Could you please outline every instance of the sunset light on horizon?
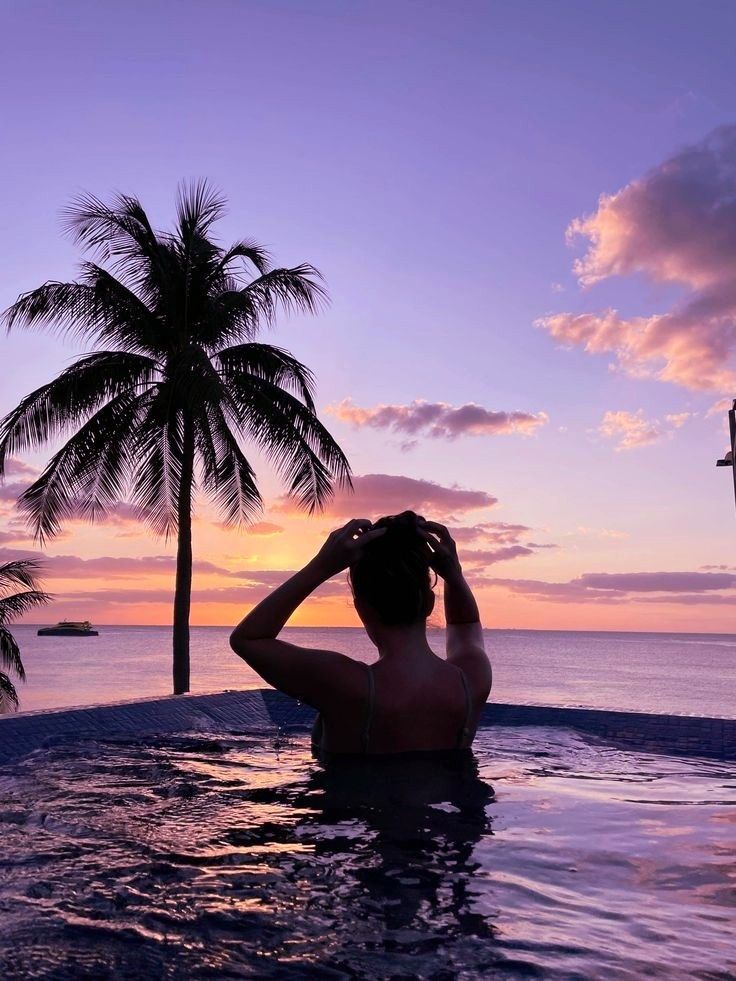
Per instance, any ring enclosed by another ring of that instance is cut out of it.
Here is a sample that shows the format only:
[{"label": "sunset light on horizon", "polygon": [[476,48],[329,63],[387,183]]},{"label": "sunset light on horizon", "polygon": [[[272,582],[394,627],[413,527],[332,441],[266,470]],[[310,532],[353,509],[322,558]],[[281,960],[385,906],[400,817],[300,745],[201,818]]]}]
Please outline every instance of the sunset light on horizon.
[{"label": "sunset light on horizon", "polygon": [[[626,17],[609,17],[611,5],[462,2],[462,17],[443,4],[231,3],[179,3],[176,19],[161,5],[60,5],[34,0],[6,11],[14,33],[34,32],[33,48],[7,48],[5,57],[20,86],[3,92],[5,196],[0,308],[48,280],[73,280],[83,254],[63,233],[59,214],[79,192],[136,194],[161,229],[172,227],[177,184],[204,177],[228,198],[228,213],[214,228],[219,242],[253,239],[266,245],[276,265],[312,264],[323,274],[331,303],[315,315],[285,315],[258,339],[290,351],[316,374],[318,416],[351,461],[354,493],[339,491],[323,513],[310,515],[294,506],[264,454],[245,446],[266,505],[250,526],[230,528],[202,494],[195,501],[192,625],[230,625],[315,553],[329,532],[353,516],[372,519],[410,509],[450,527],[487,628],[735,632],[736,568],[731,549],[736,523],[731,475],[715,468],[729,441],[725,414],[736,394],[736,90],[732,46],[736,8],[726,3],[651,5],[623,2]],[[52,449],[10,459],[0,491],[0,561],[38,556],[52,603],[25,622],[88,619],[95,624],[170,624],[177,543],[153,535],[126,500],[95,525],[76,518],[42,546],[34,542],[14,501],[49,461]],[[51,333],[14,327],[0,342],[0,416],[89,349]],[[294,626],[356,626],[345,574],[324,584],[293,618]]]}]

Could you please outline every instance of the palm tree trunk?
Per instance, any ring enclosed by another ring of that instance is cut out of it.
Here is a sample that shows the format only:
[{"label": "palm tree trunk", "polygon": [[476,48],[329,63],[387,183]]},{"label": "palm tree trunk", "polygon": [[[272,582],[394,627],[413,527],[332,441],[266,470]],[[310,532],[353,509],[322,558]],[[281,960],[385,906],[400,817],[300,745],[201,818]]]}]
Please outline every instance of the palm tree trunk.
[{"label": "palm tree trunk", "polygon": [[181,481],[178,504],[178,536],[175,591],[173,617],[173,694],[181,694],[190,691],[190,647],[189,624],[192,576],[192,516],[191,511],[194,456],[194,432],[191,420],[185,417],[184,426]]}]

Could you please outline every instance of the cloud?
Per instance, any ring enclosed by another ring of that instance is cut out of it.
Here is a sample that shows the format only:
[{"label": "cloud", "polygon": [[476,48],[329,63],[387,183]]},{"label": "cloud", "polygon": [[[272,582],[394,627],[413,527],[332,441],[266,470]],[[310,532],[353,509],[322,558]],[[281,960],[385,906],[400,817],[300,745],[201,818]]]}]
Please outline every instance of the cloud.
[{"label": "cloud", "polygon": [[[339,403],[327,407],[327,411],[339,419],[356,427],[366,427],[389,430],[410,435],[422,434],[431,438],[452,440],[460,436],[490,436],[512,434],[530,435],[549,420],[545,412],[533,413],[517,411],[492,411],[474,403],[455,406],[442,402],[428,402],[424,400],[415,400],[406,405],[379,405],[372,408],[364,408],[354,405],[351,399],[347,398]],[[406,441],[401,448],[410,448],[414,441]]]},{"label": "cloud", "polygon": [[[137,579],[143,576],[160,575],[173,575],[176,565],[174,556],[157,556],[125,557],[103,556],[91,558],[84,558],[74,555],[49,555],[42,552],[23,549],[0,548],[0,562],[26,558],[38,559],[42,564],[43,575],[61,579],[82,579],[98,577],[128,579]],[[195,563],[194,568],[203,571],[220,571],[217,567],[207,563]]]},{"label": "cloud", "polygon": [[15,503],[20,495],[25,491],[28,486],[27,481],[12,481],[0,484],[0,501]]},{"label": "cloud", "polygon": [[[139,579],[143,577],[173,576],[176,568],[175,556],[162,555],[140,556],[103,556],[88,558],[68,554],[52,556],[39,551],[1,547],[0,552],[0,562],[29,558],[41,560],[44,576],[60,579],[90,579],[94,578],[117,579]],[[289,571],[273,570],[228,569],[205,560],[194,560],[192,568],[195,574],[219,576],[246,582],[279,583],[290,575]]]},{"label": "cloud", "polygon": [[640,572],[636,573],[584,573],[577,581],[588,587],[629,592],[671,592],[721,590],[736,586],[736,575],[724,573],[682,572]]},{"label": "cloud", "polygon": [[706,418],[716,415],[724,414],[733,407],[734,401],[732,397],[727,397],[720,399],[710,406],[706,413]]},{"label": "cloud", "polygon": [[586,254],[574,262],[574,271],[584,289],[613,276],[641,275],[656,282],[680,285],[688,294],[668,311],[650,316],[621,317],[616,310],[584,314],[562,313],[547,315],[536,322],[562,344],[581,347],[591,354],[613,353],[618,368],[631,376],[672,382],[694,390],[731,389],[736,381],[736,278],[733,273],[736,262],[736,125],[719,128],[698,144],[684,149],[616,193],[602,195],[594,214],[573,220],[567,231],[569,241],[583,236],[589,244]]},{"label": "cloud", "polygon": [[[260,601],[273,589],[293,575],[294,571],[280,571],[276,573],[266,572],[252,572],[253,579],[246,585],[197,588],[192,589],[192,603],[225,603],[239,606]],[[104,604],[108,606],[121,606],[169,603],[173,602],[174,588],[173,582],[170,588],[153,587],[118,590],[105,588],[57,594],[55,598],[66,603],[74,602]],[[350,597],[349,588],[344,578],[337,578],[322,584],[312,595],[323,598],[341,596]]]},{"label": "cloud", "polygon": [[663,434],[662,429],[656,421],[648,421],[644,418],[642,409],[635,413],[622,411],[607,411],[604,415],[598,432],[606,438],[618,441],[615,450],[619,451],[642,447],[659,441]]},{"label": "cloud", "polygon": [[690,412],[685,411],[674,414],[669,414],[665,416],[665,421],[675,429],[682,428],[685,424],[694,414]]},{"label": "cloud", "polygon": [[636,413],[623,410],[607,411],[604,415],[598,431],[604,437],[616,441],[615,450],[620,451],[638,448],[658,442],[665,437],[670,437],[685,424],[693,413],[687,412],[666,415],[664,424],[655,420],[647,420],[640,408]]},{"label": "cloud", "polygon": [[532,530],[529,526],[504,522],[484,522],[471,526],[456,526],[449,529],[452,536],[458,544],[478,541],[501,544],[518,542],[523,535]]},{"label": "cloud", "polygon": [[257,522],[251,525],[243,526],[243,530],[247,533],[252,535],[269,537],[284,533],[284,528],[278,524],[262,521],[264,522]]},{"label": "cloud", "polygon": [[[57,598],[101,598],[107,602],[136,603],[136,597],[146,597],[142,602],[166,602],[173,594],[176,559],[172,556],[113,557],[105,556],[86,559],[75,555],[50,556],[38,551],[0,547],[0,563],[13,560],[31,558],[40,560],[42,580],[119,580],[122,585],[79,592],[65,592]],[[196,560],[192,563],[195,580],[204,575],[239,580],[238,585],[201,587],[193,590],[192,597],[204,602],[208,593],[222,597],[250,597],[255,593],[262,597],[271,589],[283,583],[294,574],[294,570],[227,569],[205,560]],[[172,585],[163,587],[153,586],[136,588],[121,583],[126,580],[141,581],[148,577],[165,576]],[[337,588],[341,581],[339,577],[319,588],[323,595],[337,595],[345,587]]]},{"label": "cloud", "polygon": [[581,602],[606,604],[637,603],[664,603],[725,605],[736,603],[736,592],[726,592],[736,588],[736,574],[709,572],[638,572],[634,573],[586,573],[568,582],[551,582],[521,579],[483,578],[475,581],[477,586],[501,586],[516,594],[529,596],[544,601],[563,603],[576,603]]},{"label": "cloud", "polygon": [[577,534],[587,536],[591,536],[603,538],[624,539],[629,537],[629,533],[621,530],[603,528],[599,529],[582,526],[578,526],[575,532],[571,532],[567,534],[573,535]]},{"label": "cloud", "polygon": [[4,473],[6,477],[23,477],[30,481],[37,477],[39,472],[36,468],[17,458],[10,457],[5,462]]},{"label": "cloud", "polygon": [[511,545],[496,549],[488,550],[467,550],[462,552],[460,556],[462,563],[478,567],[485,567],[503,561],[533,554],[533,549],[522,545]]},{"label": "cloud", "polygon": [[0,546],[24,544],[28,542],[30,538],[28,534],[21,530],[7,529],[9,530],[0,530]]},{"label": "cloud", "polygon": [[[436,517],[445,518],[454,514],[461,514],[494,506],[498,499],[485,491],[465,489],[455,486],[444,486],[431,481],[404,476],[384,474],[367,474],[353,478],[354,494],[342,493],[337,495],[326,509],[328,514],[337,518],[364,517],[374,518],[387,514],[395,514],[409,509],[424,514],[427,518]],[[295,505],[287,497],[281,497],[274,508],[278,512],[296,513]]]}]

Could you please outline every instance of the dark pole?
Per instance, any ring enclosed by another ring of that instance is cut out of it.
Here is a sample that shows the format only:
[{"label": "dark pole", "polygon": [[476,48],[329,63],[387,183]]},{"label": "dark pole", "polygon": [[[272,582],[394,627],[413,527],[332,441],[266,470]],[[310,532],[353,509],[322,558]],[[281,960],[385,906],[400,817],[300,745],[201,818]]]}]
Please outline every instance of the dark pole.
[{"label": "dark pole", "polygon": [[730,440],[730,450],[723,459],[717,460],[717,466],[730,466],[732,470],[732,474],[734,487],[734,495],[736,501],[736,467],[735,463],[736,453],[736,400],[734,400],[731,408],[728,412]]}]

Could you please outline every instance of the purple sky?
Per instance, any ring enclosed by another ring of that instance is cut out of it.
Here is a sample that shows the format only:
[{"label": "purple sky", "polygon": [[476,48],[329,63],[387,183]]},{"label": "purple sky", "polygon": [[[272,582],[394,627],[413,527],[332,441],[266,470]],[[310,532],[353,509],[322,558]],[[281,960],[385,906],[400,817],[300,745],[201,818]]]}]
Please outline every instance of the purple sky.
[{"label": "purple sky", "polygon": [[[618,592],[592,593],[586,575],[674,572],[705,575],[702,565],[729,564],[735,527],[729,478],[713,464],[725,448],[721,416],[706,415],[713,403],[732,394],[734,301],[718,259],[734,267],[736,244],[728,238],[728,197],[736,194],[736,135],[707,139],[716,128],[734,124],[736,4],[729,3],[552,2],[221,2],[22,2],[2,5],[2,166],[4,194],[0,306],[48,278],[71,278],[78,252],[60,233],[59,210],[77,190],[135,192],[161,226],[170,222],[178,180],[205,175],[227,193],[232,209],[219,228],[224,240],[250,236],[268,245],[282,264],[310,260],[326,274],[333,303],[319,319],[289,321],[272,336],[316,370],[323,416],[348,451],[357,474],[389,475],[481,492],[499,503],[473,513],[445,511],[459,528],[495,521],[529,527],[510,542],[480,534],[467,548],[496,556],[475,562],[488,620],[499,625],[589,625],[730,630],[732,593],[717,593],[701,578],[633,602],[630,622]],[[75,349],[45,336],[18,334],[2,341],[0,412],[67,364]],[[50,551],[87,557],[165,553],[142,538],[78,530]],[[251,557],[261,570],[290,568],[331,524],[328,516],[311,539],[289,524],[278,548]],[[394,485],[373,482],[358,501],[377,512],[395,501]],[[202,557],[220,566],[221,540],[202,534]],[[594,215],[571,247],[564,240],[571,221]],[[632,185],[609,209],[598,198]],[[233,564],[252,540],[229,544]],[[279,487],[265,471],[263,485],[274,500]],[[697,167],[681,151],[700,146]],[[614,322],[600,319],[609,306],[619,311]],[[572,265],[588,253],[587,274]],[[677,305],[698,302],[693,316]],[[422,503],[439,506],[434,490]]]}]

